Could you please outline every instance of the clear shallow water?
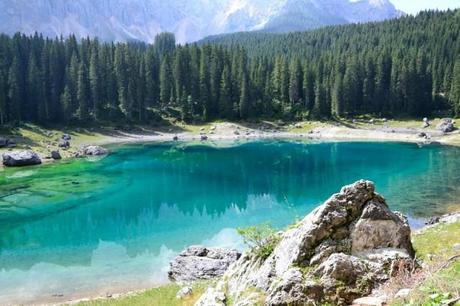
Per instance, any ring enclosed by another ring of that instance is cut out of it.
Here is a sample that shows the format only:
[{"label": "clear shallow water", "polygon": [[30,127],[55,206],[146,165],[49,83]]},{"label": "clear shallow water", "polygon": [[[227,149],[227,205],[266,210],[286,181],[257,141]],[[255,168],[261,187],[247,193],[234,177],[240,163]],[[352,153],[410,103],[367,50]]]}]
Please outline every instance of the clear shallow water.
[{"label": "clear shallow water", "polygon": [[14,170],[8,169],[0,172],[0,304],[40,301],[50,302],[83,297],[87,295],[142,288],[165,282],[168,262],[179,251],[191,244],[242,248],[241,240],[235,232],[235,228],[269,221],[281,228],[304,216],[342,186],[363,178],[376,181],[378,191],[385,196],[392,209],[399,210],[416,219],[444,212],[448,204],[456,202],[460,192],[460,152],[459,148],[436,146],[420,147],[414,144],[388,143],[307,143],[291,141],[262,141],[215,147],[188,144],[164,144],[132,145],[115,148],[113,155],[98,161],[81,160],[52,165]]}]

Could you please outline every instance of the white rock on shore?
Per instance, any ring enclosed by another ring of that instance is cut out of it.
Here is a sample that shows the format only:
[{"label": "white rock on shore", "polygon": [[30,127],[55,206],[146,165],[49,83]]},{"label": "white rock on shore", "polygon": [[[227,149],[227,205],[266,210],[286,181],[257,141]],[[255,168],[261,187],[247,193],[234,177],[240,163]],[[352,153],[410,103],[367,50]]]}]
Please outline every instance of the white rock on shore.
[{"label": "white rock on shore", "polygon": [[16,167],[33,165],[37,165],[42,163],[42,162],[39,156],[36,152],[28,150],[29,151],[19,151],[7,152],[2,155],[3,160],[3,164],[8,167]]}]

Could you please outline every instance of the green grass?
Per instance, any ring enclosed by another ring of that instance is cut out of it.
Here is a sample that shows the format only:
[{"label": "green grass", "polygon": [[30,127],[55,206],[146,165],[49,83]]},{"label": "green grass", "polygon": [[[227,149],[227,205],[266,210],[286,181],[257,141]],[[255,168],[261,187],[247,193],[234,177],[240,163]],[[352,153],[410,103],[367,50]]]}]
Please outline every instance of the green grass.
[{"label": "green grass", "polygon": [[[451,299],[460,297],[460,259],[454,260],[443,269],[439,270],[452,256],[460,254],[460,250],[455,246],[460,244],[460,222],[456,223],[439,225],[424,231],[420,234],[414,235],[413,240],[414,247],[418,258],[422,259],[428,267],[429,272],[425,280],[413,290],[409,298],[404,301],[395,301],[390,305],[419,306],[437,306],[446,305],[445,303]],[[459,301],[454,305],[460,305]]]},{"label": "green grass", "polygon": [[195,304],[195,303],[204,292],[206,287],[210,284],[204,283],[198,283],[193,286],[193,294],[190,296],[181,300],[176,298],[176,294],[182,287],[176,284],[172,284],[152,289],[139,293],[131,294],[120,298],[110,299],[103,299],[86,302],[78,303],[79,306],[142,306],[146,305],[155,306],[190,306]]},{"label": "green grass", "polygon": [[[439,225],[424,231],[422,233],[414,235],[413,242],[418,257],[428,263],[435,263],[443,261],[460,252],[460,251],[455,251],[453,246],[456,244],[460,244],[460,222],[456,223]],[[430,261],[429,257],[433,257]]]}]

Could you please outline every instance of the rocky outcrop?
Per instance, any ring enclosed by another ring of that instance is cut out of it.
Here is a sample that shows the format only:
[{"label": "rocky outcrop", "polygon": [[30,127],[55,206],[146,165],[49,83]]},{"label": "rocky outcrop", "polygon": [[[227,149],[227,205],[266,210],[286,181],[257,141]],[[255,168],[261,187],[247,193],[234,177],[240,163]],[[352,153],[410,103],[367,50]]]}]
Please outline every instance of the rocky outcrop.
[{"label": "rocky outcrop", "polygon": [[170,279],[176,281],[191,281],[212,279],[223,275],[230,265],[238,260],[242,254],[235,250],[228,250],[217,248],[208,248],[201,246],[191,246],[179,254],[170,264],[170,269],[168,273]]},{"label": "rocky outcrop", "polygon": [[8,167],[16,167],[33,165],[37,165],[42,163],[42,162],[38,154],[32,151],[15,151],[11,152],[7,152],[2,155],[3,160],[3,164]]},{"label": "rocky outcrop", "polygon": [[224,275],[217,285],[206,292],[196,305],[210,305],[205,302],[216,297],[233,300],[236,306],[241,302],[248,303],[248,291],[254,304],[263,297],[265,305],[315,305],[326,302],[336,305],[345,305],[357,298],[368,295],[374,287],[385,281],[401,267],[411,264],[414,253],[410,239],[410,229],[406,219],[401,214],[391,212],[383,197],[375,193],[374,183],[367,181],[359,181],[352,185],[342,188],[341,192],[334,195],[293,228],[283,233],[280,241],[274,248],[272,254],[265,259],[257,257],[256,252],[250,252],[242,256]]},{"label": "rocky outcrop", "polygon": [[454,120],[449,118],[444,118],[446,119],[442,119],[441,123],[438,125],[438,129],[444,133],[449,133],[454,131],[455,129],[454,124],[455,124]]},{"label": "rocky outcrop", "polygon": [[87,147],[83,147],[80,151],[76,153],[76,157],[95,156],[103,156],[108,154],[109,153],[108,150],[102,147],[98,146],[85,146]]}]

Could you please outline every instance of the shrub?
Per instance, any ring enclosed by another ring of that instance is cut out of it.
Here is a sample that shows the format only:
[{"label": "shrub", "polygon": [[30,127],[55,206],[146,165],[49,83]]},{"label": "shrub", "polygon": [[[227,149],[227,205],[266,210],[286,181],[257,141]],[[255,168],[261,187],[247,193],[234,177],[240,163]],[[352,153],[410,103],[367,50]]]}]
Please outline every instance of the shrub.
[{"label": "shrub", "polygon": [[237,229],[238,232],[243,238],[244,243],[251,249],[258,258],[265,259],[269,257],[278,243],[280,239],[280,237],[270,223],[265,223],[260,225]]}]

